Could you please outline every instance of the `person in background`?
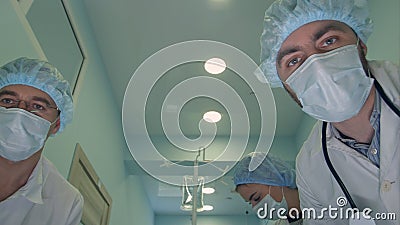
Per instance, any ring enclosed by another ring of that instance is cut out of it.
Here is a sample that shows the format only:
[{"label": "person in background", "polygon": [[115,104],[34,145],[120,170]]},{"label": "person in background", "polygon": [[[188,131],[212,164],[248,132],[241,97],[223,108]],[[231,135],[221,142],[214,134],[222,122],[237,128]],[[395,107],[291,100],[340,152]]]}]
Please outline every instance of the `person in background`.
[{"label": "person in background", "polygon": [[[295,169],[288,163],[276,157],[259,152],[253,152],[243,158],[236,166],[234,174],[234,183],[237,191],[245,201],[252,205],[254,211],[260,219],[275,220],[275,225],[288,224],[294,225],[302,224],[300,205],[298,193],[295,182]],[[262,163],[254,170],[249,172],[249,163],[252,159]]]},{"label": "person in background", "polygon": [[[319,217],[322,212],[322,218],[304,217],[304,224],[350,224],[352,217],[340,215],[340,210],[345,213],[348,209],[371,210],[370,214],[358,219],[378,224],[400,224],[400,118],[400,85],[399,66],[387,61],[370,61],[366,59],[367,49],[366,42],[372,31],[372,23],[368,11],[368,0],[278,0],[271,4],[265,13],[261,43],[261,69],[271,87],[284,87],[304,112],[318,120],[299,153],[296,160],[297,184],[302,208],[314,209]],[[391,219],[378,220],[382,212],[385,217],[391,215]],[[328,207],[338,209],[329,215]],[[374,222],[367,217],[377,218]]]},{"label": "person in background", "polygon": [[55,67],[47,62],[35,59],[19,58],[8,63],[0,68],[0,225],[76,225],[80,223],[83,206],[83,197],[57,170],[54,166],[42,153],[45,144],[49,136],[53,136],[61,132],[67,124],[72,120],[73,108],[72,98],[69,84]]}]

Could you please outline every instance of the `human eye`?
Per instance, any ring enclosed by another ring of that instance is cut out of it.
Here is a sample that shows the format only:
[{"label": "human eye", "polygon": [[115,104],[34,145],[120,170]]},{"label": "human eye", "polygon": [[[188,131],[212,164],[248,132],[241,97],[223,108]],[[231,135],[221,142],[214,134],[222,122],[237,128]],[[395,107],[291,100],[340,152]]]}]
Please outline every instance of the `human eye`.
[{"label": "human eye", "polygon": [[327,47],[333,45],[335,42],[336,44],[337,38],[335,37],[330,37],[328,38],[323,40],[322,45],[322,47]]},{"label": "human eye", "polygon": [[3,105],[12,105],[16,104],[17,100],[13,98],[9,97],[2,97],[1,96],[0,101]]},{"label": "human eye", "polygon": [[301,60],[301,59],[300,57],[297,57],[290,59],[287,64],[288,67],[296,66]]},{"label": "human eye", "polygon": [[289,77],[289,75],[293,73],[303,62],[306,58],[307,56],[305,51],[301,50],[301,47],[293,47],[291,48],[283,49],[280,54],[280,56],[278,59],[277,67],[277,71],[281,80],[284,81]]},{"label": "human eye", "polygon": [[46,104],[39,102],[35,102],[31,103],[31,105],[32,109],[38,111],[42,111],[42,112],[47,110],[47,108],[48,108]]}]

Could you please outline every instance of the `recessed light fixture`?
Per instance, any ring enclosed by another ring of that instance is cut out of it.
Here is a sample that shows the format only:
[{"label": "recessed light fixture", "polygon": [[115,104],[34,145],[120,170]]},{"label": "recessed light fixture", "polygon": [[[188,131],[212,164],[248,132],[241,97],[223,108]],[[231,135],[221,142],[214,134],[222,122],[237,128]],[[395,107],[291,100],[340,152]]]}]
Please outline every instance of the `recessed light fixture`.
[{"label": "recessed light fixture", "polygon": [[219,58],[212,58],[208,60],[207,60],[204,65],[205,70],[211,74],[219,74],[223,72],[226,68],[226,64],[225,61]]},{"label": "recessed light fixture", "polygon": [[215,189],[211,187],[204,187],[202,192],[205,194],[211,194],[215,192]]},{"label": "recessed light fixture", "polygon": [[213,210],[213,206],[211,205],[204,205],[203,208],[204,211],[209,211]]},{"label": "recessed light fixture", "polygon": [[213,111],[209,111],[207,112],[203,115],[203,119],[207,122],[212,123],[217,123],[221,118],[221,114],[219,112]]}]

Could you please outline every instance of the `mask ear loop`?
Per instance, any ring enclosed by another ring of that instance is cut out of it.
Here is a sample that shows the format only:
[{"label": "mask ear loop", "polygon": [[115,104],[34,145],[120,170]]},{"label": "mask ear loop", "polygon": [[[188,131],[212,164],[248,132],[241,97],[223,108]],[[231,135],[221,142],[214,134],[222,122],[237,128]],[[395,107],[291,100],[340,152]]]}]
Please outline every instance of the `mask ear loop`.
[{"label": "mask ear loop", "polygon": [[[369,78],[373,78],[371,73],[370,70],[369,66],[367,66],[367,73],[369,74],[367,74]],[[356,42],[357,49],[358,49],[360,41],[360,39],[357,35],[357,44]]]},{"label": "mask ear loop", "polygon": [[60,116],[59,114],[53,122],[51,122],[50,126],[56,123],[56,122],[60,117]]},{"label": "mask ear loop", "polygon": [[[372,73],[371,73],[369,65],[367,65],[367,74],[368,78],[376,79],[372,76]],[[358,40],[360,40],[359,38]]]},{"label": "mask ear loop", "polygon": [[[283,186],[281,187],[282,195],[282,200],[279,202],[282,202],[285,196],[284,195]],[[272,197],[270,192],[271,186],[270,184],[269,187],[269,193],[268,194]],[[276,200],[275,199],[275,201],[276,201]]]},{"label": "mask ear loop", "polygon": [[367,68],[368,76],[369,78],[373,78],[371,73],[370,70],[369,65]]}]

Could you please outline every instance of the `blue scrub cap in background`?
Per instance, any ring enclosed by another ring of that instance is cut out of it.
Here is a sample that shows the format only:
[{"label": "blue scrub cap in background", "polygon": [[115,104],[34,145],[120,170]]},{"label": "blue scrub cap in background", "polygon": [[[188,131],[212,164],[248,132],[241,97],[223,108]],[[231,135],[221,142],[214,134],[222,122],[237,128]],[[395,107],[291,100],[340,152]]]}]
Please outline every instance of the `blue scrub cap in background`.
[{"label": "blue scrub cap in background", "polygon": [[276,57],[281,45],[290,34],[298,28],[308,23],[321,20],[334,20],[342,22],[346,24],[354,30],[361,40],[365,43],[372,32],[373,25],[372,21],[369,17],[368,5],[367,0],[277,0],[266,10],[263,25],[263,32],[260,39],[261,45],[261,63],[260,68],[262,71],[271,87],[283,87],[276,69]]},{"label": "blue scrub cap in background", "polygon": [[[279,158],[260,152],[253,152],[243,158],[236,166],[234,174],[234,183],[236,186],[242,184],[248,184],[253,183],[262,184],[274,186],[282,186],[292,188],[296,188],[296,179],[295,170],[293,166]],[[249,165],[252,158],[256,157],[255,161],[256,160],[260,159],[260,160],[264,159],[260,165],[256,169],[252,171],[249,170]]]},{"label": "blue scrub cap in background", "polygon": [[23,57],[10,62],[0,68],[0,89],[6,86],[20,84],[30,86],[38,89],[48,94],[56,104],[60,112],[60,127],[57,133],[59,133],[64,129],[65,125],[72,120],[73,112],[73,102],[69,84],[55,67],[47,62],[36,59],[30,59]]}]

